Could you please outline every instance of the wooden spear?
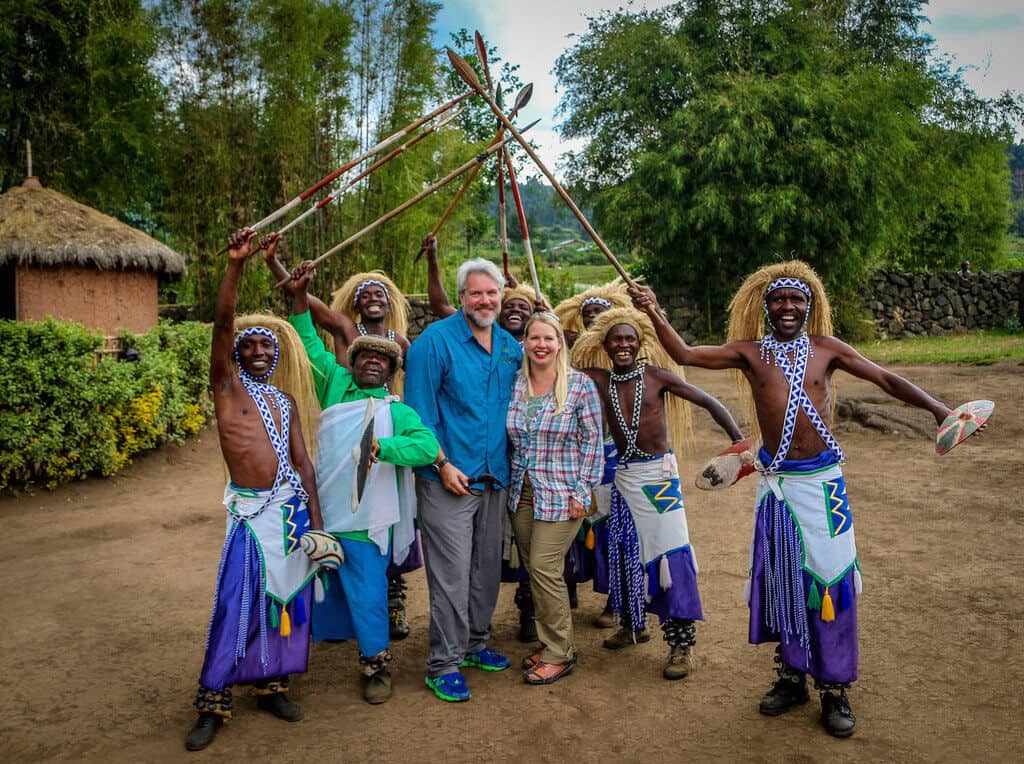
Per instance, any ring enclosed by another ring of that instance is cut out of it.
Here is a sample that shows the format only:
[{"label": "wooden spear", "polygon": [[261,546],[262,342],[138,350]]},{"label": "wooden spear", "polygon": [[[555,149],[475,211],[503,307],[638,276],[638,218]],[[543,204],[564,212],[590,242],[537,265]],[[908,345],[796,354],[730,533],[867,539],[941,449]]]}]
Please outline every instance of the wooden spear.
[{"label": "wooden spear", "polygon": [[446,53],[459,76],[481,96],[510,133],[524,149],[549,182],[577,218],[611,264],[630,287],[637,286],[634,281],[561,185],[540,159],[534,150],[496,105],[469,64],[453,50],[449,48]]},{"label": "wooden spear", "polygon": [[[394,208],[312,261],[312,265],[316,265],[328,257],[341,251],[357,241],[370,232],[449,183],[468,170],[484,162],[488,157],[497,152],[513,138],[505,137],[502,141],[486,148],[485,150],[418,194]],[[290,277],[276,283],[273,288],[278,288],[288,281]],[[523,133],[534,125],[536,121],[524,128]]]}]

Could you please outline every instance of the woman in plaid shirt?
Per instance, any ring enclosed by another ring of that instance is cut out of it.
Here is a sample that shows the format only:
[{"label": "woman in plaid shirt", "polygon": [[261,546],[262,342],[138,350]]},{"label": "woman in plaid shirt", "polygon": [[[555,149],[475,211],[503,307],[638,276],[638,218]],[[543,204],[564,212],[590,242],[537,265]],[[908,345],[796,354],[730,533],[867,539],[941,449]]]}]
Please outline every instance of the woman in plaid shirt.
[{"label": "woman in plaid shirt", "polygon": [[506,420],[507,431],[512,446],[509,503],[516,540],[528,570],[535,603],[537,632],[543,648],[523,660],[524,681],[531,684],[550,684],[570,672],[576,663],[576,652],[567,587],[563,578],[564,557],[590,508],[591,493],[600,481],[603,465],[601,402],[596,386],[589,377],[570,368],[561,324],[555,314],[541,311],[528,320],[524,334],[522,370],[517,377]]}]

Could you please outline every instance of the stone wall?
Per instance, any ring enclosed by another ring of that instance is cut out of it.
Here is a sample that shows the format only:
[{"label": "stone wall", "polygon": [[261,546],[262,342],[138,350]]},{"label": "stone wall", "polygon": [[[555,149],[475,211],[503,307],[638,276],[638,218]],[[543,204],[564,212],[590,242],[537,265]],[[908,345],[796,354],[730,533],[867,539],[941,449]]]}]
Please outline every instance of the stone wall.
[{"label": "stone wall", "polygon": [[1024,301],[1024,271],[1010,271],[990,273],[963,273],[952,271],[924,274],[879,270],[873,273],[861,294],[866,311],[875,324],[877,337],[881,339],[942,334],[973,329],[1021,327]]}]

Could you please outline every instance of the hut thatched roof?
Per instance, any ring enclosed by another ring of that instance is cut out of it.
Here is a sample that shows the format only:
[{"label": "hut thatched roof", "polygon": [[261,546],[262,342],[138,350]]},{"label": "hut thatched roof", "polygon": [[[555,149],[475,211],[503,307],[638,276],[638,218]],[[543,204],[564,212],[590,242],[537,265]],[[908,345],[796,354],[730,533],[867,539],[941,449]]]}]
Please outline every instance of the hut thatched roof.
[{"label": "hut thatched roof", "polygon": [[33,178],[21,186],[12,188],[0,195],[0,266],[13,263],[52,266],[68,264],[93,266],[102,270],[143,270],[179,279],[185,272],[184,258],[168,247],[136,229],[53,190],[41,187]]}]

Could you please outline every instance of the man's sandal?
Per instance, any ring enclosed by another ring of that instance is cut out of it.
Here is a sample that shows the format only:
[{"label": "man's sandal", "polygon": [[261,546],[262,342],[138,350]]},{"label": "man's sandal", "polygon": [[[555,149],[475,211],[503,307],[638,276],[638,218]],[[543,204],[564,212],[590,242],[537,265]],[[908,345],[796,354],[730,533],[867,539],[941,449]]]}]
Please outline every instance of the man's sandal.
[{"label": "man's sandal", "polygon": [[550,663],[539,661],[523,673],[523,679],[525,683],[533,685],[545,685],[550,684],[567,675],[572,671],[575,665],[575,661],[571,661],[562,664]]}]

